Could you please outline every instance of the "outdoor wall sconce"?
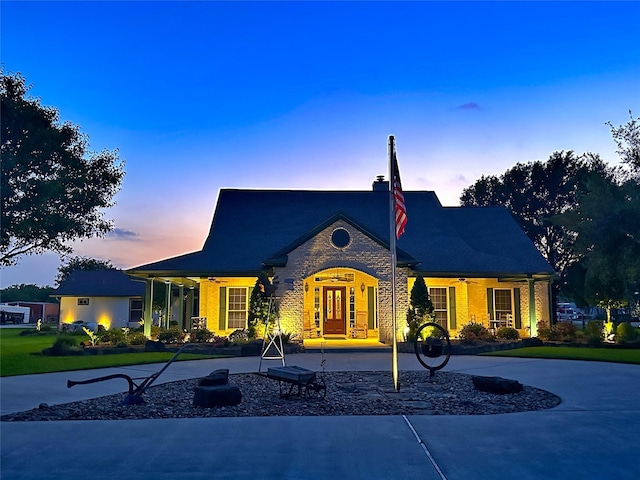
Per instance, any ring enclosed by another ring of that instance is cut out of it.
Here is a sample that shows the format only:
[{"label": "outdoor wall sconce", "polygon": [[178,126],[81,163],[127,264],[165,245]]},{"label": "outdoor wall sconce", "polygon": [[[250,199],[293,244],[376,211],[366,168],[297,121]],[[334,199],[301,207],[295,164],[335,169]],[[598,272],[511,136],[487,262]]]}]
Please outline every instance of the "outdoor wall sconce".
[{"label": "outdoor wall sconce", "polygon": [[364,282],[362,282],[360,286],[361,293],[364,294],[365,288],[366,288]]},{"label": "outdoor wall sconce", "polygon": [[308,282],[306,282],[304,287],[305,293],[307,293],[309,289],[309,287]]}]

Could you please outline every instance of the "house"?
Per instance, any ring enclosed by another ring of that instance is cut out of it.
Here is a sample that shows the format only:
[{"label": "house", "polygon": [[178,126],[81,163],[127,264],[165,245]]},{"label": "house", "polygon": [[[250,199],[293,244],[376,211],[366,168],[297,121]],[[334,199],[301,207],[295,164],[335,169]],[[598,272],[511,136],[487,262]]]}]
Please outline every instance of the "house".
[{"label": "house", "polygon": [[114,269],[107,270],[85,271],[79,270],[73,271],[50,295],[59,299],[60,305],[60,326],[78,321],[101,325],[106,329],[126,327],[137,327],[144,316],[143,307],[143,296],[145,292],[144,282],[136,281],[120,270]]},{"label": "house", "polygon": [[[200,251],[132,268],[126,272],[147,282],[147,294],[158,285],[175,284],[185,301],[178,320],[187,329],[192,316],[201,320],[220,336],[246,326],[250,293],[261,271],[266,271],[279,285],[278,293],[281,329],[309,338],[346,338],[361,336],[387,343],[404,337],[409,294],[417,276],[422,276],[428,286],[436,320],[454,335],[465,324],[475,321],[492,328],[502,325],[514,326],[522,336],[534,335],[537,320],[550,320],[550,286],[554,272],[506,209],[501,207],[443,207],[433,191],[409,191],[404,193],[408,216],[406,231],[397,242],[396,295],[397,331],[392,332],[390,236],[388,182],[379,177],[370,191],[324,191],[224,189],[220,192],[208,237]],[[145,326],[151,322],[147,316]]]}]

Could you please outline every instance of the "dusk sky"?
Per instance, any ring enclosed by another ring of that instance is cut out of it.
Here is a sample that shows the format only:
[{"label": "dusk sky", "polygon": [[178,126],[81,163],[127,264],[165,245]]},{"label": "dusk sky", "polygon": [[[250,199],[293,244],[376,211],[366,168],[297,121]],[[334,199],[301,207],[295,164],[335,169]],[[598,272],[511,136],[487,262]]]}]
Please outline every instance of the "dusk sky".
[{"label": "dusk sky", "polygon": [[[387,174],[387,137],[395,134],[404,190],[434,190],[444,205],[457,206],[462,191],[483,175],[501,174],[516,163],[547,159],[553,151],[598,152],[610,165],[618,162],[607,121],[619,126],[640,113],[640,2],[256,2],[17,2],[1,1],[1,60],[6,71],[22,73],[44,105],[58,107],[62,119],[79,125],[90,138],[91,150],[116,149],[126,162],[124,183],[106,217],[115,220],[116,230],[106,238],[74,243],[75,254],[110,260],[118,267],[127,268],[201,249],[207,235],[220,188],[242,188],[369,190],[377,174]],[[2,269],[1,287],[25,282],[53,286],[59,260],[57,254],[23,257],[18,266]]]}]

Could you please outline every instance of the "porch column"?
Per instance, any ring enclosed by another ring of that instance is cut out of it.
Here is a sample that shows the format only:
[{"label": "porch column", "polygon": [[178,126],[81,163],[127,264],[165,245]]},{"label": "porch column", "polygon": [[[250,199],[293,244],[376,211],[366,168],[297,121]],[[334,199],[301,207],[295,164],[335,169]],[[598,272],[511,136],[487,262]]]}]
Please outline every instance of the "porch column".
[{"label": "porch column", "polygon": [[144,335],[148,340],[151,336],[152,314],[152,307],[153,285],[153,279],[146,279],[145,282],[144,310]]},{"label": "porch column", "polygon": [[183,329],[185,324],[184,319],[184,285],[180,284],[179,287],[179,301],[178,322],[178,326],[181,330]]},{"label": "porch column", "polygon": [[189,287],[187,294],[186,306],[185,311],[185,327],[188,331],[192,331],[192,322],[191,318],[193,315],[194,288],[195,287]]},{"label": "porch column", "polygon": [[533,279],[527,279],[529,294],[529,314],[530,332],[530,336],[533,337],[537,336],[536,316],[535,295],[535,283]]},{"label": "porch column", "polygon": [[169,328],[170,317],[171,311],[171,283],[167,281],[165,285],[165,316],[163,324],[164,328]]}]

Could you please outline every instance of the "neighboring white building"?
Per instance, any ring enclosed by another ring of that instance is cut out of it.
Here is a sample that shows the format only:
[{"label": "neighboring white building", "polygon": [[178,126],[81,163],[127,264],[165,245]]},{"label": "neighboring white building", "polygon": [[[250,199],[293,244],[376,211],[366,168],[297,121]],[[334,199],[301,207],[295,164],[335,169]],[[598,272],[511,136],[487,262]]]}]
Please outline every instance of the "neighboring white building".
[{"label": "neighboring white building", "polygon": [[29,323],[30,319],[30,309],[27,307],[5,304],[0,304],[0,324],[11,323],[18,324]]},{"label": "neighboring white building", "polygon": [[134,281],[119,269],[92,271],[74,271],[50,295],[60,299],[60,325],[67,324],[79,321],[101,325],[106,329],[138,326],[144,315],[143,311],[145,287],[144,283]]}]

